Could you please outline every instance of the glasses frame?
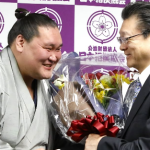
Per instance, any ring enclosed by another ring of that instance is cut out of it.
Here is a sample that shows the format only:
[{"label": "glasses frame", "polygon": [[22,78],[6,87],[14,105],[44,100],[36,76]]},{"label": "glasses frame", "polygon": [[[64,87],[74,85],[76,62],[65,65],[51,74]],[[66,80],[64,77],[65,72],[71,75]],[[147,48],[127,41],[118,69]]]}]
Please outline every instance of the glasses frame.
[{"label": "glasses frame", "polygon": [[148,33],[148,31],[144,31],[143,33],[137,34],[126,38],[122,37],[117,37],[118,42],[121,44],[127,44],[128,40],[139,35],[143,35]]}]

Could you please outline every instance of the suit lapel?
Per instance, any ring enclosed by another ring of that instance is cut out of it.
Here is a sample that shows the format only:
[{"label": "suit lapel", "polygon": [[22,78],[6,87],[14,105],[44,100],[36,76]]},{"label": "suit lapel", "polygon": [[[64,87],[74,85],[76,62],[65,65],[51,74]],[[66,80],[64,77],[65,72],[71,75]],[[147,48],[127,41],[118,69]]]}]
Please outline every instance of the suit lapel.
[{"label": "suit lapel", "polygon": [[150,91],[150,74],[149,76],[145,82],[145,83],[141,89],[141,90],[138,95],[133,105],[128,117],[127,118],[125,125],[125,127],[123,131],[121,136],[123,137],[129,127],[131,123],[138,111],[145,100]]}]

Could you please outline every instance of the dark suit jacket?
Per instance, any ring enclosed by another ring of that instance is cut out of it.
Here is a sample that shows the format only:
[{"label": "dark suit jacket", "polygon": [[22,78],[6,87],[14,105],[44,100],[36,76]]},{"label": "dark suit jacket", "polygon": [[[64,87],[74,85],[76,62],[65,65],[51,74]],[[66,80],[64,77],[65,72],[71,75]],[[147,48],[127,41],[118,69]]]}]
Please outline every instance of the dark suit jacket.
[{"label": "dark suit jacket", "polygon": [[149,76],[146,81],[138,95],[133,105],[129,115],[126,121],[125,127],[120,136],[121,137],[116,138],[110,137],[105,137],[99,142],[98,147],[97,149],[100,150],[150,150],[150,76]]}]

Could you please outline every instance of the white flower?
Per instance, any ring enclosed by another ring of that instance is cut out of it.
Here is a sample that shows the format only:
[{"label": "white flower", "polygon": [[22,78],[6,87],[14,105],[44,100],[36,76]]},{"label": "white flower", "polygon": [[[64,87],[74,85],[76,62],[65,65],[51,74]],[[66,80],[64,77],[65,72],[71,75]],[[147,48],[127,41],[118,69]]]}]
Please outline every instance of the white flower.
[{"label": "white flower", "polygon": [[65,84],[66,80],[67,82],[67,78],[63,75],[62,75],[54,81],[54,85],[58,87],[59,89],[63,89],[61,88],[65,86]]},{"label": "white flower", "polygon": [[98,80],[96,80],[98,79],[94,80],[94,88],[99,88],[104,89],[104,87],[102,83]]},{"label": "white flower", "polygon": [[111,85],[112,81],[112,77],[108,75],[103,75],[102,77],[101,75],[100,81],[105,81],[106,83],[110,83]]}]

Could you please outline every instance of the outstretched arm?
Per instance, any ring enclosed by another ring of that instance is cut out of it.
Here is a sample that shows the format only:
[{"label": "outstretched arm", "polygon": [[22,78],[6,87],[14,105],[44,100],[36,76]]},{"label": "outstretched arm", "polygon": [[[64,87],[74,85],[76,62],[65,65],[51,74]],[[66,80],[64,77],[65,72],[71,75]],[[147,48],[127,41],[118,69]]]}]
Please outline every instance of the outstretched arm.
[{"label": "outstretched arm", "polygon": [[85,150],[142,150],[140,149],[145,150],[149,150],[150,148],[150,138],[148,137],[139,137],[138,139],[131,142],[126,141],[126,140],[114,137],[110,137],[106,136],[107,137],[102,137],[98,135],[92,134],[91,136],[90,134],[86,141],[85,148]]},{"label": "outstretched arm", "polygon": [[85,149],[86,150],[97,150],[98,144],[100,141],[104,136],[101,136],[97,134],[90,134],[86,140]]}]

